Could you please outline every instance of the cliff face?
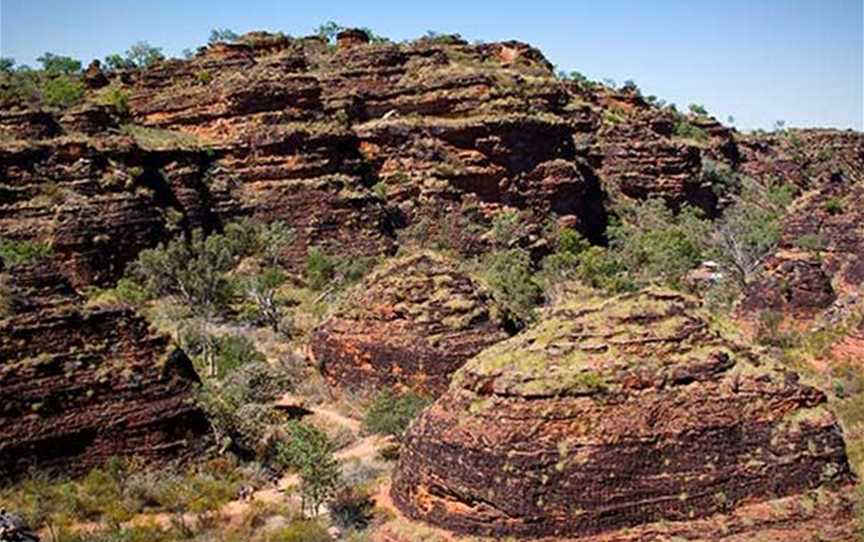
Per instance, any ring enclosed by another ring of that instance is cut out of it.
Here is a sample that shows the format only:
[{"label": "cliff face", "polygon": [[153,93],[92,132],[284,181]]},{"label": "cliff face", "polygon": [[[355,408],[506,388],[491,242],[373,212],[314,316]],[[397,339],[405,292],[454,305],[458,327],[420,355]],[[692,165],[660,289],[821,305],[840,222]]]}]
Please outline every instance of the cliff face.
[{"label": "cliff face", "polygon": [[[455,375],[450,390],[420,416],[408,432],[392,490],[392,498],[406,514],[456,531],[494,536],[581,536],[661,521],[689,521],[731,511],[744,504],[803,494],[810,490],[837,491],[853,483],[837,421],[824,407],[824,393],[798,382],[798,377],[726,339],[711,328],[693,299],[672,293],[649,291],[608,300],[566,301],[527,332],[491,347],[472,359]],[[850,516],[824,517],[823,525],[849,526]]]},{"label": "cliff face", "polygon": [[169,346],[168,339],[153,332],[142,318],[125,308],[84,307],[84,301],[49,264],[16,269],[3,292],[12,297],[13,316],[0,319],[0,451],[0,481],[25,476],[31,467],[74,476],[105,462],[109,457],[131,455],[156,460],[190,455],[202,449],[210,426],[192,399],[197,377],[187,356]]},{"label": "cliff face", "polygon": [[452,373],[468,359],[488,346],[506,338],[506,333],[495,321],[495,304],[481,287],[461,272],[455,263],[433,253],[422,253],[397,259],[365,279],[342,307],[314,332],[311,342],[313,354],[320,361],[322,373],[333,382],[348,388],[367,389],[384,386],[406,386],[421,392],[437,395],[446,390]]}]

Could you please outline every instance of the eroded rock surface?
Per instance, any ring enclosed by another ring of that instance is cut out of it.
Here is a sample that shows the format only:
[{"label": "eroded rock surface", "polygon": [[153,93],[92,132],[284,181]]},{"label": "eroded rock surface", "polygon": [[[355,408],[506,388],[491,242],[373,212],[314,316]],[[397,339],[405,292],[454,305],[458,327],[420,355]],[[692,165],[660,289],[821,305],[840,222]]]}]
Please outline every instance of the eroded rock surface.
[{"label": "eroded rock surface", "polygon": [[86,307],[83,300],[50,264],[16,269],[4,282],[3,294],[12,297],[13,302],[0,317],[0,482],[25,476],[32,468],[70,475],[81,474],[115,456],[134,456],[153,461],[187,457],[203,449],[210,426],[195,403],[193,393],[198,378],[188,358],[171,347],[167,337],[155,333],[142,318],[126,308]]},{"label": "eroded rock surface", "polygon": [[402,386],[437,396],[446,389],[452,374],[467,360],[485,348],[507,337],[496,317],[496,306],[484,289],[464,274],[453,261],[434,253],[421,253],[397,259],[374,272],[362,282],[339,310],[313,333],[312,349],[324,375],[333,382],[348,388],[369,389],[384,386]]},{"label": "eroded rock surface", "polygon": [[[495,536],[581,536],[661,521],[691,521],[733,511],[743,504],[799,495],[817,487],[829,493],[853,483],[840,430],[822,392],[800,383],[797,376],[727,339],[711,327],[694,299],[668,292],[651,290],[604,300],[595,299],[564,302],[526,332],[492,347],[472,359],[455,375],[450,389],[420,416],[408,432],[391,492],[398,507],[411,517],[461,532]],[[831,527],[849,524],[849,505],[838,508],[822,521]],[[819,533],[818,521],[808,524]]]}]

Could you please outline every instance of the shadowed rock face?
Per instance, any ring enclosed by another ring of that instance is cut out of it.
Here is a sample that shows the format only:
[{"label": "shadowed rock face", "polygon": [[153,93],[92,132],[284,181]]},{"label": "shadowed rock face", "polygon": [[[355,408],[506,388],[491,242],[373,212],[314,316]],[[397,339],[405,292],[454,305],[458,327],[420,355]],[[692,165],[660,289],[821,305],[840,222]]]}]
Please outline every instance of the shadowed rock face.
[{"label": "shadowed rock face", "polygon": [[483,289],[458,269],[454,262],[433,253],[423,253],[398,259],[378,270],[360,284],[345,305],[313,333],[312,350],[326,378],[344,387],[366,389],[384,386],[405,386],[421,392],[438,395],[446,389],[452,374],[467,360],[488,346],[504,339],[507,335],[497,324],[493,314],[496,310],[494,303]]},{"label": "shadowed rock face", "polygon": [[454,377],[450,389],[417,419],[407,434],[392,488],[393,501],[408,515],[459,532],[499,536],[581,536],[663,520],[687,521],[734,509],[741,504],[800,494],[812,488],[835,488],[852,482],[841,432],[820,391],[801,384],[797,377],[714,332],[692,298],[659,291],[647,291],[603,301],[595,299],[561,304],[527,332],[489,348],[468,362]]},{"label": "shadowed rock face", "polygon": [[193,389],[198,380],[190,361],[180,352],[169,347],[168,338],[154,333],[144,320],[126,308],[84,308],[84,302],[49,265],[16,269],[11,279],[14,312],[10,317],[0,318],[0,482],[24,476],[31,467],[70,475],[81,474],[114,456],[135,456],[154,461],[189,456],[203,449],[210,426],[194,402]]}]

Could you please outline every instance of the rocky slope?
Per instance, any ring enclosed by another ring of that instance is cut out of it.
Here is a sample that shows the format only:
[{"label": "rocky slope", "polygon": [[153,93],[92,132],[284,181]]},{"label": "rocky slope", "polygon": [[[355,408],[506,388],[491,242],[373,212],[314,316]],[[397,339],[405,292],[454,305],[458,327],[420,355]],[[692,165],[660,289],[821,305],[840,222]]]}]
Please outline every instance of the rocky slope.
[{"label": "rocky slope", "polygon": [[48,264],[16,269],[4,286],[4,294],[12,299],[12,315],[0,320],[0,481],[25,476],[31,468],[70,475],[81,474],[115,456],[134,455],[148,460],[188,457],[204,448],[210,426],[194,402],[193,389],[198,380],[190,361],[183,353],[171,348],[166,337],[155,334],[144,320],[127,308],[87,307],[62,276]]},{"label": "rocky slope", "polygon": [[[806,494],[808,490],[839,491],[853,483],[840,430],[823,393],[800,382],[797,376],[715,331],[694,299],[668,292],[651,290],[604,300],[571,300],[553,309],[537,326],[474,357],[455,375],[450,389],[415,422],[407,435],[391,497],[406,514],[459,532],[496,536],[582,536],[661,521],[690,521],[735,510],[744,504]],[[848,504],[823,519],[811,536],[827,528],[850,534]]]},{"label": "rocky slope", "polygon": [[349,388],[367,389],[385,386],[407,386],[417,391],[438,395],[448,387],[451,374],[467,360],[485,348],[507,337],[495,318],[496,306],[484,290],[459,270],[455,262],[433,253],[421,253],[400,258],[377,270],[358,285],[355,294],[313,334],[311,341],[312,352],[321,365],[322,373],[333,382]]}]

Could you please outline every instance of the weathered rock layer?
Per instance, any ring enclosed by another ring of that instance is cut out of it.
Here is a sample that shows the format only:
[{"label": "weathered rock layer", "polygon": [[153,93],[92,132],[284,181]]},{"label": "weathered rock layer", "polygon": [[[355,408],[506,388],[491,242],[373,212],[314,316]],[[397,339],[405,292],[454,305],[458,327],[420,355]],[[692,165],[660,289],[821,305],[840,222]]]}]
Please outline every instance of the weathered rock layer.
[{"label": "weathered rock layer", "polygon": [[418,391],[438,395],[447,388],[452,374],[467,360],[488,346],[508,337],[495,319],[495,304],[481,287],[461,272],[453,261],[433,253],[422,253],[397,259],[367,277],[343,306],[313,333],[312,351],[326,377],[335,383],[350,388],[368,389],[384,386],[406,386]]},{"label": "weathered rock layer", "polygon": [[852,483],[841,432],[822,392],[800,383],[797,376],[722,337],[699,311],[697,301],[674,293],[648,291],[611,299],[564,303],[552,311],[537,326],[474,357],[455,376],[449,390],[419,418],[408,432],[391,492],[395,502],[408,515],[460,532],[499,536],[579,536],[660,521],[687,521],[734,509],[742,504],[798,494],[820,487],[829,490]]},{"label": "weathered rock layer", "polygon": [[12,315],[0,319],[0,481],[22,477],[32,468],[70,475],[82,473],[114,456],[134,456],[155,461],[192,455],[202,449],[210,426],[194,402],[193,389],[198,379],[187,356],[169,347],[168,338],[154,333],[143,319],[127,308],[87,307],[59,274],[48,265],[18,268],[3,293],[12,297]]}]

